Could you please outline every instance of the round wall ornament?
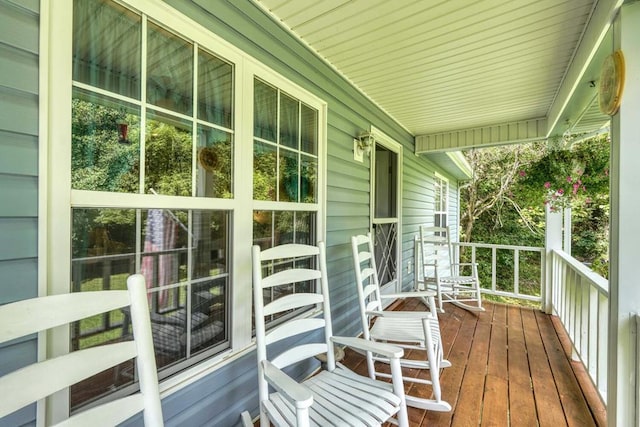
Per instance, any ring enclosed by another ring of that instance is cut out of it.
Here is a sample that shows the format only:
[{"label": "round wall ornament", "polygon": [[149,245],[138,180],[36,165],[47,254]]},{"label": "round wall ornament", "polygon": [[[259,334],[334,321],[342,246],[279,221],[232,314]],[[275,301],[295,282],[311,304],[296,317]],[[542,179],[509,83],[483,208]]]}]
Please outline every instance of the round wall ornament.
[{"label": "round wall ornament", "polygon": [[625,71],[624,57],[621,51],[617,50],[607,57],[604,61],[600,76],[599,86],[598,90],[600,111],[604,114],[609,115],[615,115],[620,105],[624,85]]},{"label": "round wall ornament", "polygon": [[198,162],[202,168],[209,172],[213,172],[218,166],[218,155],[213,147],[203,147],[199,149],[198,158]]}]

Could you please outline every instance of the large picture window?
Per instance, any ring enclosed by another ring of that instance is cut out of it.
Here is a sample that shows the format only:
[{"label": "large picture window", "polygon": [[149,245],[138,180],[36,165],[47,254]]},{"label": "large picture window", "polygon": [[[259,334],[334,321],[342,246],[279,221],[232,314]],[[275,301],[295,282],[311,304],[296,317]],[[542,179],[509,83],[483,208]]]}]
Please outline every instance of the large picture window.
[{"label": "large picture window", "polygon": [[[55,262],[69,265],[68,274],[59,269],[54,292],[76,292],[125,288],[127,275],[142,272],[146,279],[157,364],[161,380],[180,375],[187,379],[205,364],[246,346],[251,337],[251,275],[237,266],[250,264],[250,247],[253,243],[266,247],[289,242],[314,243],[322,236],[323,129],[326,118],[323,103],[263,66],[245,64],[244,54],[184,18],[176,19],[165,5],[149,3],[147,11],[128,8],[125,1],[99,0],[66,0],[73,5],[71,88],[66,93],[72,99],[68,122],[54,125],[70,127],[69,141],[62,143],[68,161],[54,162],[48,175],[53,188],[68,188],[67,207],[55,210],[52,221],[69,224],[69,250],[54,254]],[[77,323],[64,338],[72,350],[131,338],[130,313],[120,310]],[[70,389],[70,411],[113,393],[124,394],[137,387],[134,363],[126,363]]]}]

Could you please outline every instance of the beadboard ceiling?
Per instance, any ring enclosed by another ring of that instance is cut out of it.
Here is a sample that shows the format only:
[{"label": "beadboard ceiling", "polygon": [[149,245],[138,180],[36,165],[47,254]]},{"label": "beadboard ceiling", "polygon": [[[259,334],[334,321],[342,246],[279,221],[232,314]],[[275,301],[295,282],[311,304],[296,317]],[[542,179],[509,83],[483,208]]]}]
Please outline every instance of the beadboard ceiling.
[{"label": "beadboard ceiling", "polygon": [[[567,120],[567,128],[595,130],[608,120],[593,108],[595,88],[581,95],[582,105],[573,105],[575,123],[569,123],[569,118],[549,117],[562,94],[562,85],[586,32],[587,25],[597,14],[597,0],[321,0],[253,0],[309,46],[398,122],[416,136],[437,134],[531,120]],[[592,77],[585,74],[586,63],[581,72],[575,74],[576,81],[596,78],[600,66],[592,67]],[[601,15],[610,20],[618,1],[599,0],[608,8]],[[578,116],[591,119],[594,123],[578,125]],[[552,132],[553,122],[547,132]]]}]

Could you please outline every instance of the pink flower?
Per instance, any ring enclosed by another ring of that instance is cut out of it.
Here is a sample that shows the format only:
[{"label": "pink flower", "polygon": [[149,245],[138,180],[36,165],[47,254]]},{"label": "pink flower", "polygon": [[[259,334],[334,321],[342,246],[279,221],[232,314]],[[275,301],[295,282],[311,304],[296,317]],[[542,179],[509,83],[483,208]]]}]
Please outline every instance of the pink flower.
[{"label": "pink flower", "polygon": [[572,191],[574,195],[576,195],[578,190],[580,187],[580,186],[578,183],[574,183],[573,186],[573,191]]},{"label": "pink flower", "polygon": [[561,197],[564,193],[564,190],[561,188],[557,190],[557,192]]},{"label": "pink flower", "polygon": [[571,176],[568,176],[567,178],[567,182],[571,183],[572,181],[572,180]]},{"label": "pink flower", "polygon": [[545,182],[544,185],[544,187],[548,189],[550,188],[551,184],[550,182]]},{"label": "pink flower", "polygon": [[520,176],[523,177],[527,174],[526,173],[524,170],[520,170],[519,173]]}]

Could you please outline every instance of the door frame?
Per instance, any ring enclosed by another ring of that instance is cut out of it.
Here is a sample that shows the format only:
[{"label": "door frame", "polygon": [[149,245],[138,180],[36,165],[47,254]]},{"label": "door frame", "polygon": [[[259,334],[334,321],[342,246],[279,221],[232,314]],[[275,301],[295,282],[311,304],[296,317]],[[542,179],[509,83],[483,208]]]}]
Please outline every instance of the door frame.
[{"label": "door frame", "polygon": [[382,288],[383,291],[392,292],[400,292],[402,289],[402,265],[401,261],[402,245],[402,187],[403,165],[403,146],[394,139],[374,126],[371,126],[371,132],[374,137],[375,143],[396,154],[397,161],[396,198],[396,217],[384,219],[380,222],[375,216],[375,187],[376,175],[375,146],[371,148],[370,167],[370,223],[369,228],[375,243],[374,224],[379,223],[384,223],[395,222],[397,227],[396,240],[396,269],[397,275],[394,286],[393,281]]}]

